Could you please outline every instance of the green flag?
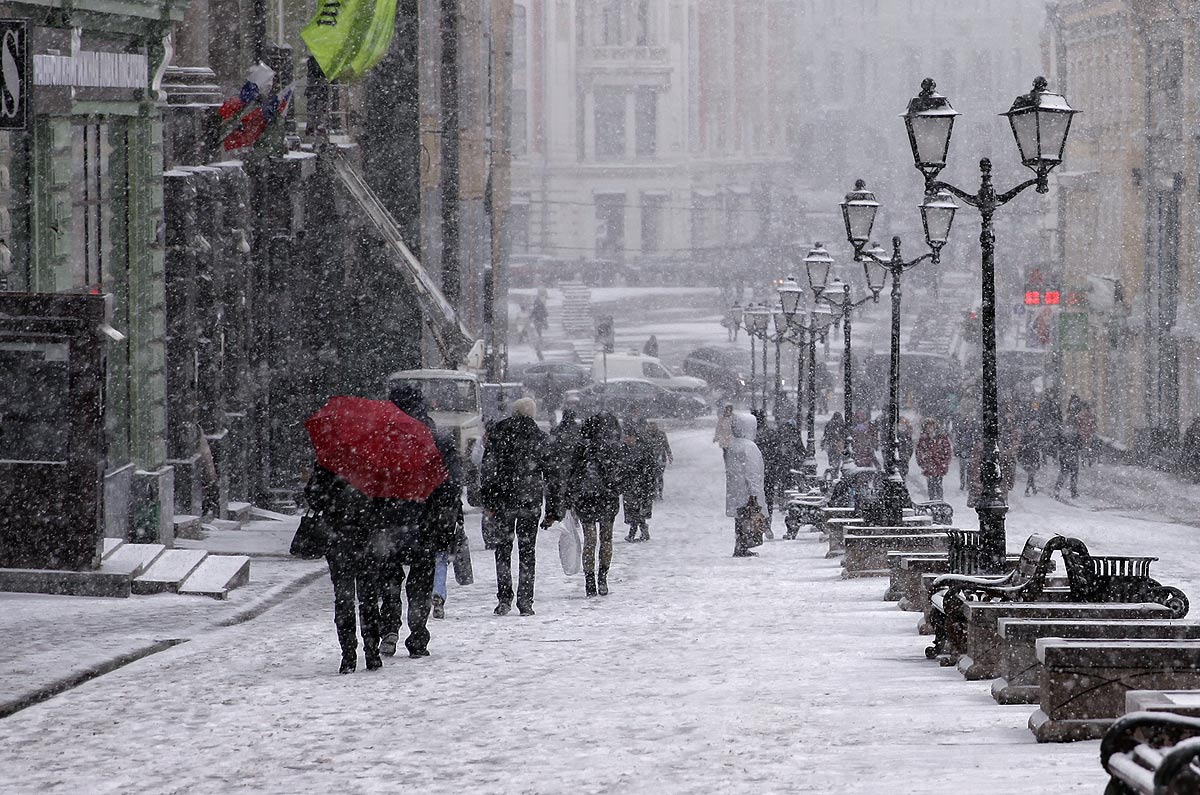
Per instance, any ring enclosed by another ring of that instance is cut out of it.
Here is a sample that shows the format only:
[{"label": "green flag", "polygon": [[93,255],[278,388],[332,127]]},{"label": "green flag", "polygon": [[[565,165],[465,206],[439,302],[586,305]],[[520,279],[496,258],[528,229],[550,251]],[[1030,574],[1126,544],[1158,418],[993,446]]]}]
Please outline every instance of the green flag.
[{"label": "green flag", "polygon": [[394,34],[396,7],[396,0],[321,0],[316,15],[301,32],[301,36],[328,80],[350,80],[360,77],[384,57]]}]

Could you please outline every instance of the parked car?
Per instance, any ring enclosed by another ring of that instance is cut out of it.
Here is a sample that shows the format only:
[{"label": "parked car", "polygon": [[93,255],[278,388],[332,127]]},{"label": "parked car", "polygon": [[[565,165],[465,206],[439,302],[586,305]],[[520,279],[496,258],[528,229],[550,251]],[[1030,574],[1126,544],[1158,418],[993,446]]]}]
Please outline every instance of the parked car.
[{"label": "parked car", "polygon": [[605,381],[605,374],[610,382],[614,379],[637,379],[644,380],[673,391],[702,395],[708,393],[708,384],[701,378],[674,374],[656,357],[632,354],[608,354],[607,357],[597,356],[592,363],[591,380],[599,383]]},{"label": "parked car", "polygon": [[708,406],[704,399],[697,395],[673,391],[644,379],[618,378],[609,380],[607,384],[595,384],[572,393],[579,396],[579,409],[584,415],[602,410],[612,411],[620,417],[636,413],[652,418],[694,418],[706,413]]},{"label": "parked car", "polygon": [[560,395],[569,390],[580,389],[592,383],[591,369],[578,363],[546,361],[528,365],[522,371],[520,377],[521,383],[538,398],[543,398],[552,390]]},{"label": "parked car", "polygon": [[738,395],[747,388],[749,379],[743,372],[738,353],[732,350],[713,347],[703,347],[693,351],[686,356],[682,364],[683,372],[688,375],[704,379],[711,387],[731,395]]}]

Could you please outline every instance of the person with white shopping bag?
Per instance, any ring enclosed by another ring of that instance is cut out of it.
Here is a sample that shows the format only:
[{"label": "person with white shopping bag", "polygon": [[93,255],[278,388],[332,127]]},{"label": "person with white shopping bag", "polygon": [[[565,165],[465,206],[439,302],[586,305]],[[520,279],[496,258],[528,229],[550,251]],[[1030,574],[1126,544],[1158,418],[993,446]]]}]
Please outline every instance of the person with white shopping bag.
[{"label": "person with white shopping bag", "polygon": [[579,520],[583,533],[583,565],[586,597],[609,595],[607,576],[611,565],[613,546],[613,527],[620,503],[620,426],[615,416],[606,411],[587,418],[582,426],[579,441],[571,457],[566,477],[565,502]]}]

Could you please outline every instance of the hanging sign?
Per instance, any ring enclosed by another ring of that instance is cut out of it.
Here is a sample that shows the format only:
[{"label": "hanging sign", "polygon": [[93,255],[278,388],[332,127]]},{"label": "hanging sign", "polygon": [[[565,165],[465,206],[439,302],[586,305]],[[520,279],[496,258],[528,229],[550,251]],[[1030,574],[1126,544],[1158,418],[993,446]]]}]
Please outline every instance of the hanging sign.
[{"label": "hanging sign", "polygon": [[29,110],[29,88],[30,84],[27,33],[27,20],[0,19],[0,130],[23,130],[27,129]]}]

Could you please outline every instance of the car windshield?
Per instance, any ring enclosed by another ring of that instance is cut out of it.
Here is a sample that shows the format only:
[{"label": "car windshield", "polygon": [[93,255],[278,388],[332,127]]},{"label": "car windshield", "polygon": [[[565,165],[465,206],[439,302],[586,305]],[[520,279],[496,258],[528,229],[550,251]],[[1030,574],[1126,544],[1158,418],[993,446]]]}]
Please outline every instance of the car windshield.
[{"label": "car windshield", "polygon": [[410,385],[420,390],[430,411],[465,413],[479,413],[479,398],[478,385],[473,381],[462,379],[400,379],[393,382],[393,386],[400,385]]}]

